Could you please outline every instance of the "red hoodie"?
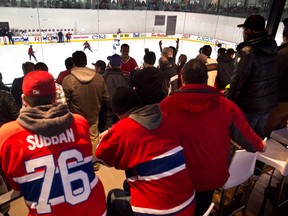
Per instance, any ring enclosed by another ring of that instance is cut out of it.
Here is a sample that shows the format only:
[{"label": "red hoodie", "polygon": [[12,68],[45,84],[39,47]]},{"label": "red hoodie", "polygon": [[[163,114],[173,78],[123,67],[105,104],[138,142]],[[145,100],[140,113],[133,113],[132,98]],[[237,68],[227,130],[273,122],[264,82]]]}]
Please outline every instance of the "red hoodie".
[{"label": "red hoodie", "polygon": [[222,186],[227,180],[229,176],[228,167],[228,161],[230,146],[230,138],[232,139],[247,150],[252,152],[259,151],[263,148],[262,140],[254,132],[249,126],[247,121],[243,113],[234,103],[223,97],[218,95],[217,91],[212,87],[202,84],[190,84],[182,87],[180,90],[165,98],[160,104],[162,111],[168,115],[174,123],[177,131],[180,136],[186,159],[188,169],[190,170],[191,177],[196,191],[204,191],[213,190]]}]

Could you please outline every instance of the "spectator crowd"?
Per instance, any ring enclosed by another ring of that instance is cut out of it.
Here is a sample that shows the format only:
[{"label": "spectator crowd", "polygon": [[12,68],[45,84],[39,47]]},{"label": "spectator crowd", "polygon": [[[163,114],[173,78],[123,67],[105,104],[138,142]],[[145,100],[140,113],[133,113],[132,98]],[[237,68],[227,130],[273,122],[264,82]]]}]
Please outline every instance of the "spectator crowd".
[{"label": "spectator crowd", "polygon": [[[143,53],[143,65],[138,65],[133,56],[129,55],[130,49],[137,49],[125,43],[121,45],[120,55],[116,54],[95,61],[93,69],[87,66],[87,57],[84,51],[74,51],[65,61],[66,70],[59,72],[59,77],[53,77],[49,72],[49,66],[42,62],[26,62],[22,64],[23,77],[14,79],[11,89],[4,85],[0,75],[0,166],[9,187],[21,191],[31,215],[49,214],[60,215],[64,212],[74,215],[126,215],[176,215],[180,216],[203,215],[212,202],[214,191],[225,183],[229,176],[229,164],[231,139],[250,152],[265,151],[266,143],[263,139],[269,136],[272,130],[285,127],[288,119],[287,59],[288,53],[288,24],[284,27],[282,44],[279,48],[266,29],[264,16],[253,15],[237,26],[243,29],[243,42],[237,45],[236,50],[218,47],[216,60],[211,57],[212,49],[211,45],[204,45],[195,58],[188,60],[184,53],[179,54],[179,38],[170,47],[162,47],[162,41],[158,41],[161,57],[157,60],[155,53],[146,48]],[[105,195],[101,181],[96,175],[100,164],[126,171],[126,178],[122,189],[114,189]],[[260,169],[264,164],[257,163]],[[255,171],[255,176],[262,174]]]}]

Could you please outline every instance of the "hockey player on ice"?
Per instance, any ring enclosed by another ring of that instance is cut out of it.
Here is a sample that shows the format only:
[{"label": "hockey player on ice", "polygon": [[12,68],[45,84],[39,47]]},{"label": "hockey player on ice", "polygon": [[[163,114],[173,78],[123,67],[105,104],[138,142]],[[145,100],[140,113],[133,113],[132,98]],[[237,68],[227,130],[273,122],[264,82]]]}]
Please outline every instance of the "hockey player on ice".
[{"label": "hockey player on ice", "polygon": [[53,29],[52,37],[52,41],[53,43],[57,43],[58,37],[57,38],[57,34]]},{"label": "hockey player on ice", "polygon": [[42,30],[41,33],[42,39],[45,44],[47,43],[47,34],[45,30]]},{"label": "hockey player on ice", "polygon": [[119,50],[120,46],[120,40],[116,39],[114,39],[113,48],[113,54],[119,54],[120,52],[120,48]]},{"label": "hockey player on ice", "polygon": [[29,59],[31,62],[31,57],[33,57],[37,63],[37,60],[35,54],[34,55],[35,51],[33,49],[32,45],[31,44],[28,50]]},{"label": "hockey player on ice", "polygon": [[21,35],[23,39],[24,43],[24,45],[28,45],[29,38],[28,34],[26,30],[25,29],[22,33],[22,35]]},{"label": "hockey player on ice", "polygon": [[87,40],[83,45],[84,47],[83,51],[85,51],[85,49],[87,49],[91,51],[92,52],[93,52],[89,43],[88,42]]},{"label": "hockey player on ice", "polygon": [[114,38],[113,49],[113,54],[119,54],[120,50],[118,53],[117,51],[117,47],[121,46],[120,45],[120,35],[121,31],[119,27],[117,30],[117,36],[115,40]]},{"label": "hockey player on ice", "polygon": [[[116,46],[120,46],[120,36],[121,32],[120,28],[118,28],[117,33],[116,42],[117,42]],[[115,41],[115,40],[114,39],[114,41]]]}]

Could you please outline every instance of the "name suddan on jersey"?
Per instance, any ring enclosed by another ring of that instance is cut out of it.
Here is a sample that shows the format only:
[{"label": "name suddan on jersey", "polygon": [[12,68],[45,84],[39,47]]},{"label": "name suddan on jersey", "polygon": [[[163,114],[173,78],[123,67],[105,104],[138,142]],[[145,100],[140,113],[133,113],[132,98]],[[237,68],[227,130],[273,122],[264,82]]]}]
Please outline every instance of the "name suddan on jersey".
[{"label": "name suddan on jersey", "polygon": [[62,133],[56,136],[48,137],[47,137],[41,135],[35,134],[27,136],[26,141],[30,144],[28,147],[29,150],[34,150],[37,148],[41,148],[45,146],[55,145],[64,143],[75,142],[74,134],[72,128],[68,129]]}]

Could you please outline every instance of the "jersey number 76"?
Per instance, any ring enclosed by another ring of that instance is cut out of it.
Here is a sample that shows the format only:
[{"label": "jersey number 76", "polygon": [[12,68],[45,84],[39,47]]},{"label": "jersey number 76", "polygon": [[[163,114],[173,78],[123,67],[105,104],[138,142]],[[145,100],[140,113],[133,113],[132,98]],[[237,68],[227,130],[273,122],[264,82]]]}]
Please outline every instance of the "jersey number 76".
[{"label": "jersey number 76", "polygon": [[[72,173],[69,173],[69,167],[67,161],[72,159],[76,159],[76,164],[83,162],[83,157],[81,153],[77,149],[61,152],[57,161],[59,172],[60,174],[64,192],[64,198],[67,203],[74,205],[81,202],[86,200],[90,196],[91,190],[89,179],[87,173],[81,170],[76,171]],[[49,155],[37,158],[25,162],[27,174],[35,173],[37,168],[41,168],[45,167],[42,187],[38,201],[35,207],[38,214],[42,214],[47,213],[51,213],[51,203],[49,197],[53,181],[53,177],[57,170],[53,156],[54,155]],[[75,190],[73,190],[71,185],[73,181],[79,181],[79,179],[82,183],[82,187]]]}]

